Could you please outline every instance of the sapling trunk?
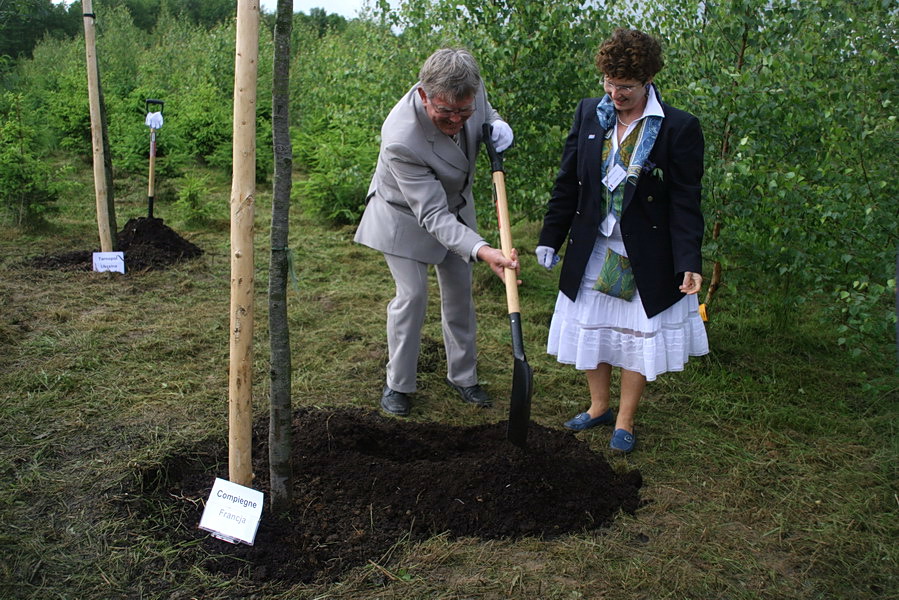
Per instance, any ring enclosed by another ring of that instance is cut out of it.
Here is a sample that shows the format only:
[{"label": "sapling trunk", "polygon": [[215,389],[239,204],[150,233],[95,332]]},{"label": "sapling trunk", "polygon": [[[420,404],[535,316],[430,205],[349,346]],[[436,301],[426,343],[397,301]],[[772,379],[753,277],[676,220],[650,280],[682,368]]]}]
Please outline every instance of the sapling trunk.
[{"label": "sapling trunk", "polygon": [[278,0],[275,30],[272,96],[272,107],[274,162],[274,182],[271,224],[271,250],[269,280],[269,326],[271,366],[269,441],[270,499],[273,512],[278,513],[289,509],[292,498],[292,426],[290,338],[287,314],[287,303],[289,210],[292,185],[292,150],[289,127],[289,98],[290,48],[293,13],[292,0]]}]

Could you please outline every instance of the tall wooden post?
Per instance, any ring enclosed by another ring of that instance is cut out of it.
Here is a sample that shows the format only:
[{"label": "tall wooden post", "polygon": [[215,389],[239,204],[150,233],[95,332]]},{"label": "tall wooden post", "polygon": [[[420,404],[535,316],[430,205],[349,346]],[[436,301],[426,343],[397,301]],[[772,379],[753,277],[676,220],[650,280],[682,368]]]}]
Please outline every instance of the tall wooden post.
[{"label": "tall wooden post", "polygon": [[253,332],[254,264],[253,232],[255,192],[255,144],[259,11],[259,0],[238,0],[237,13],[233,125],[233,175],[230,201],[231,231],[230,365],[229,374],[229,479],[235,483],[249,487],[253,479],[251,459],[252,421],[252,342]]},{"label": "tall wooden post", "polygon": [[105,120],[96,51],[96,42],[95,19],[92,7],[92,0],[82,0],[83,20],[85,36],[89,104],[90,110],[93,156],[93,169],[95,189],[97,220],[99,232],[101,251],[105,252],[114,251],[115,239],[114,233],[115,219],[113,210],[111,176],[105,133]]}]

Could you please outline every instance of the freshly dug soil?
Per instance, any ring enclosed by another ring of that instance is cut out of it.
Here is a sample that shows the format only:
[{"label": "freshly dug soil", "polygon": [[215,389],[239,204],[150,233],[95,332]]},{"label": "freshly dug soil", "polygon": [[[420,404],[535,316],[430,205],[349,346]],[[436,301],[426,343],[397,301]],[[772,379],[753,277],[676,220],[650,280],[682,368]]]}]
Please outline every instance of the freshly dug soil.
[{"label": "freshly dug soil", "polygon": [[[116,236],[118,250],[123,251],[125,255],[126,272],[148,270],[160,270],[180,261],[200,256],[203,252],[199,247],[184,239],[173,230],[164,224],[163,219],[144,217],[130,219]],[[89,251],[75,251],[31,258],[26,263],[31,267],[52,270],[75,271],[92,271],[92,254],[100,249]]]},{"label": "freshly dug soil", "polygon": [[[203,548],[216,557],[203,563],[210,571],[290,583],[332,580],[350,568],[379,560],[389,548],[408,535],[413,542],[438,533],[487,539],[541,536],[546,538],[608,525],[619,511],[633,513],[639,505],[640,472],[615,473],[604,458],[570,433],[530,424],[526,451],[506,441],[507,422],[465,428],[395,419],[369,411],[302,409],[296,412],[293,424],[293,503],[288,514],[277,516],[269,512],[267,424],[254,431],[254,488],[266,493],[266,504],[254,545],[231,545],[197,529],[203,506],[216,476],[227,480],[227,448],[209,448],[193,455],[192,466],[185,471],[186,461],[164,467],[170,482],[158,490],[167,502],[182,502],[184,521],[177,530],[201,541]],[[198,455],[207,455],[207,468],[195,460]]]}]

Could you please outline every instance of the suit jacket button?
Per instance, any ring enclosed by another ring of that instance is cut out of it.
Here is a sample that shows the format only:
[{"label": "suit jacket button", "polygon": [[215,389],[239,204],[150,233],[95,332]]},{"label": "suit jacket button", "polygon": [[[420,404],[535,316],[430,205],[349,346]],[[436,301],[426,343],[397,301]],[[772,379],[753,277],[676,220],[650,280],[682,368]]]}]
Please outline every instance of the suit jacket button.
[{"label": "suit jacket button", "polygon": [[647,198],[647,202],[653,202],[654,199],[653,196],[648,196]]}]

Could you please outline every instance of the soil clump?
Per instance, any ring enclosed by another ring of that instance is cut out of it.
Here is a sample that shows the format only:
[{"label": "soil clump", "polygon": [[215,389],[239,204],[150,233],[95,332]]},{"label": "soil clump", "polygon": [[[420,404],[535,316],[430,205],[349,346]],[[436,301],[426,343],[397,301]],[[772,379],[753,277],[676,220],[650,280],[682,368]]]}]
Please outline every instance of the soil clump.
[{"label": "soil clump", "polygon": [[[125,256],[126,272],[164,269],[180,261],[195,258],[203,254],[203,250],[183,238],[165,224],[162,219],[149,217],[131,218],[116,236],[118,250],[123,251]],[[50,270],[73,271],[91,271],[93,267],[93,252],[98,252],[99,248],[88,251],[73,251],[31,258],[26,261],[28,267]]]},{"label": "soil clump", "polygon": [[507,422],[468,427],[400,420],[359,409],[327,410],[304,408],[294,412],[292,461],[294,477],[292,508],[283,516],[269,513],[267,422],[254,430],[254,488],[266,493],[266,503],[254,545],[232,545],[196,528],[215,477],[227,478],[227,448],[209,446],[193,451],[191,460],[163,466],[168,481],[158,489],[161,501],[181,503],[183,521],[170,535],[201,541],[204,567],[212,572],[293,583],[333,580],[346,570],[380,560],[398,541],[417,542],[435,534],[492,539],[532,536],[546,538],[607,526],[619,511],[631,514],[637,509],[642,478],[638,471],[615,472],[606,460],[571,433],[530,423],[527,450],[506,441]]}]

